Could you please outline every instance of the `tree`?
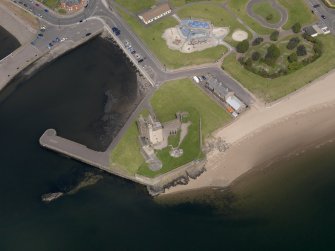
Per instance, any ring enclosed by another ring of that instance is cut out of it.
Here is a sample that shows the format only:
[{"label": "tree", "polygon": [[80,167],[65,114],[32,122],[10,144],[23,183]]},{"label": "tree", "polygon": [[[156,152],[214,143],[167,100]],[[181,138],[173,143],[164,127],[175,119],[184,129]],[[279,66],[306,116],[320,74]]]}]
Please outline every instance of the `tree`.
[{"label": "tree", "polygon": [[251,57],[253,61],[258,61],[260,59],[261,55],[259,52],[255,51],[256,52],[253,52]]},{"label": "tree", "polygon": [[270,40],[275,41],[277,41],[279,36],[279,31],[273,31],[270,35]]},{"label": "tree", "polygon": [[291,28],[294,33],[299,33],[301,30],[301,24],[298,22],[294,24],[293,25]]},{"label": "tree", "polygon": [[236,47],[237,52],[240,53],[245,53],[249,48],[249,42],[248,40],[244,40],[240,42],[239,42]]},{"label": "tree", "polygon": [[303,56],[307,55],[307,51],[305,46],[303,45],[299,45],[297,48],[297,55],[299,56]]},{"label": "tree", "polygon": [[273,18],[273,14],[268,14],[266,17],[267,22],[268,21],[271,21]]},{"label": "tree", "polygon": [[290,39],[287,45],[287,49],[292,50],[297,47],[300,41],[301,40],[297,37],[294,37]]},{"label": "tree", "polygon": [[299,61],[298,60],[298,58],[296,52],[291,53],[288,57],[288,61],[291,63]]},{"label": "tree", "polygon": [[267,52],[264,59],[266,64],[270,65],[270,66],[274,65],[276,61],[279,57],[281,53],[279,48],[274,44],[270,44],[272,45],[268,47]]},{"label": "tree", "polygon": [[264,41],[263,37],[259,37],[255,38],[252,42],[252,45],[255,46],[260,44]]}]

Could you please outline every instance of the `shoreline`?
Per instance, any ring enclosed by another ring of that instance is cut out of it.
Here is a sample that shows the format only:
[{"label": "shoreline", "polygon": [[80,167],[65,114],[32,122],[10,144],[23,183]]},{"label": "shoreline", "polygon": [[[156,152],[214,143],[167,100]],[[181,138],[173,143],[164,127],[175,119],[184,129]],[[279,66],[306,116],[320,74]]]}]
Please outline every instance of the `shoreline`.
[{"label": "shoreline", "polygon": [[214,136],[223,138],[231,147],[225,152],[212,152],[208,154],[208,162],[206,166],[207,171],[195,180],[190,181],[187,185],[174,187],[169,189],[161,196],[184,192],[209,187],[228,187],[237,181],[251,170],[260,166],[270,164],[284,157],[295,153],[300,149],[305,149],[316,144],[323,138],[324,143],[328,137],[335,135],[335,118],[331,115],[335,114],[335,84],[335,70],[314,81],[311,85],[279,102],[275,103],[271,106],[253,107],[233,123],[216,131]]}]

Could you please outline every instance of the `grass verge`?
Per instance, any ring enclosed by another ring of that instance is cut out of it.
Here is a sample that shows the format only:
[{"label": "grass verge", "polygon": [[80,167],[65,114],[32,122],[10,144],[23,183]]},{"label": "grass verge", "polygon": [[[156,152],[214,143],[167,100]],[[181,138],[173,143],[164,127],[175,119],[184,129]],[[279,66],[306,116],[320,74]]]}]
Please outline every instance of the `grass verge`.
[{"label": "grass verge", "polygon": [[224,69],[228,72],[248,89],[256,95],[264,100],[264,101],[269,102],[273,101],[285,96],[290,93],[295,91],[331,70],[335,67],[335,36],[331,35],[319,36],[319,38],[323,44],[323,49],[324,51],[321,57],[314,62],[290,74],[273,79],[264,78],[245,69],[243,67],[236,59],[234,53],[226,58],[223,64]]},{"label": "grass verge", "polygon": [[118,4],[122,6],[128,10],[135,13],[138,13],[147,9],[156,4],[156,0],[115,0]]},{"label": "grass verge", "polygon": [[311,12],[304,0],[293,0],[295,1],[289,0],[278,0],[281,5],[287,9],[288,13],[288,20],[284,26],[282,27],[285,29],[289,29],[293,26],[292,25],[298,22],[303,26],[309,24],[310,24],[316,21],[316,18]]}]

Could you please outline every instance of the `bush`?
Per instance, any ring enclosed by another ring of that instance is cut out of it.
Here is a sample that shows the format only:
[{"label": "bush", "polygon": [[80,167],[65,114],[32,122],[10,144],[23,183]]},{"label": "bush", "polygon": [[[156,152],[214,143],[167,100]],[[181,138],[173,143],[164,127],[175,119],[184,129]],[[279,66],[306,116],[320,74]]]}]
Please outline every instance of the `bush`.
[{"label": "bush", "polygon": [[297,37],[294,37],[290,39],[287,45],[287,49],[292,50],[297,47],[300,41],[301,40]]},{"label": "bush", "polygon": [[294,33],[299,33],[301,30],[301,24],[299,23],[295,23],[291,28]]},{"label": "bush", "polygon": [[303,45],[299,45],[297,48],[297,55],[299,56],[303,56],[307,55],[307,51],[305,46]]},{"label": "bush", "polygon": [[239,42],[236,47],[237,52],[240,53],[245,53],[249,48],[249,42],[248,40],[244,40],[240,42]]},{"label": "bush", "polygon": [[299,61],[298,60],[297,54],[294,52],[288,56],[288,60],[290,63],[295,62]]},{"label": "bush", "polygon": [[264,59],[266,64],[270,65],[268,66],[273,66],[280,55],[281,54],[280,50],[276,45],[272,44],[269,48],[268,46],[267,52]]},{"label": "bush", "polygon": [[279,36],[279,32],[277,31],[275,31],[271,33],[270,36],[270,40],[275,41],[277,41]]},{"label": "bush", "polygon": [[273,14],[270,14],[266,16],[266,20],[269,21],[271,21],[273,18]]},{"label": "bush", "polygon": [[251,57],[253,61],[258,61],[260,59],[261,55],[259,52],[255,51],[256,52],[253,52]]},{"label": "bush", "polygon": [[255,38],[252,42],[252,45],[255,46],[260,44],[264,41],[263,37],[259,37]]}]

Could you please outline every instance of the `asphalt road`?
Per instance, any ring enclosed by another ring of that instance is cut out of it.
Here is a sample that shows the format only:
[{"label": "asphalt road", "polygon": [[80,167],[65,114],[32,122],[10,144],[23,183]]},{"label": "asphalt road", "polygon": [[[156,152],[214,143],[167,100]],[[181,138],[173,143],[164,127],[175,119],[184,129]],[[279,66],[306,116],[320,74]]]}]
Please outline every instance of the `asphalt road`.
[{"label": "asphalt road", "polygon": [[[77,14],[72,16],[62,16],[50,10],[46,12],[44,7],[39,3],[36,7],[36,2],[31,0],[20,0],[21,4],[16,0],[15,0],[17,4],[24,8],[29,10],[40,19],[41,24],[47,24],[50,35],[44,39],[47,42],[54,37],[64,38],[65,37],[70,38],[74,41],[90,30],[95,29],[86,27],[94,20],[97,21],[102,20],[109,28],[118,27],[121,31],[119,38],[123,43],[125,40],[129,41],[138,54],[145,58],[143,62],[138,64],[138,67],[149,69],[152,74],[149,74],[152,78],[154,82],[158,85],[170,80],[183,78],[201,74],[210,73],[220,80],[248,105],[252,104],[254,100],[251,94],[242,87],[219,67],[219,65],[199,66],[193,66],[195,67],[175,71],[171,70],[167,70],[145,45],[131,30],[118,14],[111,10],[103,0],[90,0],[87,7],[84,10]],[[44,48],[47,47],[48,43],[44,43]],[[43,41],[40,38],[38,42]],[[70,34],[68,30],[72,30]],[[65,29],[68,33],[65,34]]]},{"label": "asphalt road", "polygon": [[[305,0],[307,4],[308,4],[310,8],[314,13],[320,20],[320,23],[324,24],[330,29],[333,34],[335,34],[335,9],[331,9],[325,6],[323,2],[320,0]],[[320,6],[316,8],[313,8],[314,4],[315,6],[317,4],[321,5]],[[327,18],[325,19],[324,19],[320,16],[324,15]]]}]

